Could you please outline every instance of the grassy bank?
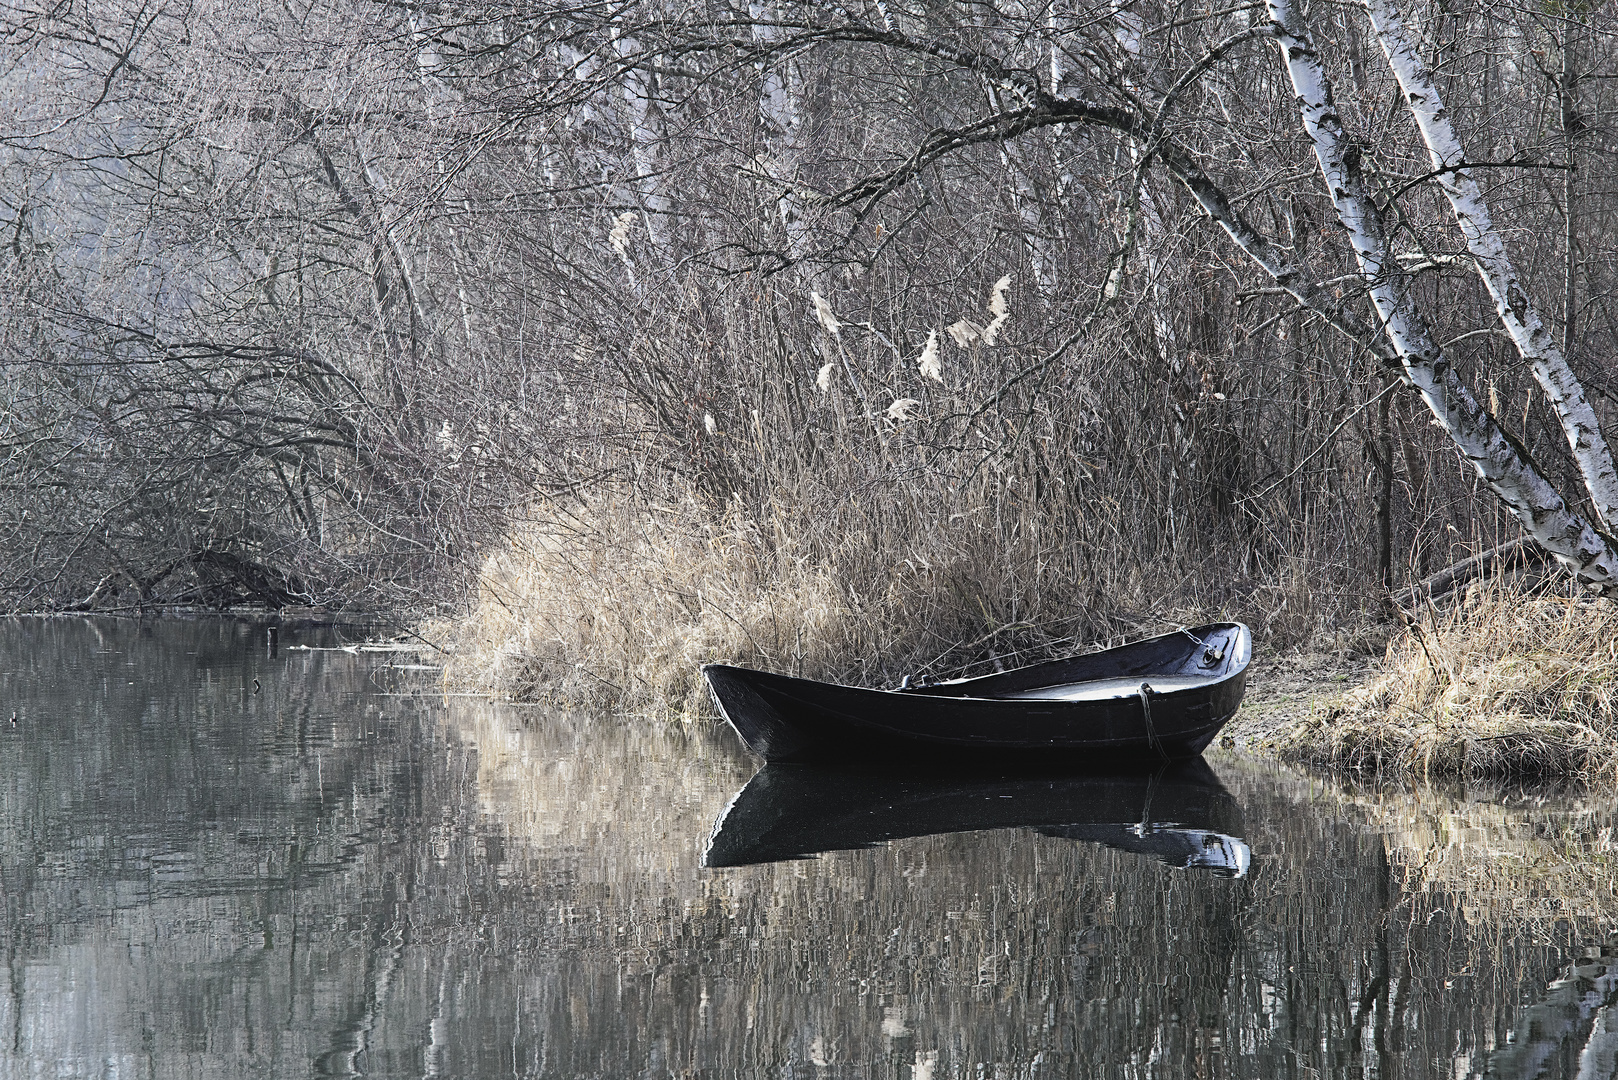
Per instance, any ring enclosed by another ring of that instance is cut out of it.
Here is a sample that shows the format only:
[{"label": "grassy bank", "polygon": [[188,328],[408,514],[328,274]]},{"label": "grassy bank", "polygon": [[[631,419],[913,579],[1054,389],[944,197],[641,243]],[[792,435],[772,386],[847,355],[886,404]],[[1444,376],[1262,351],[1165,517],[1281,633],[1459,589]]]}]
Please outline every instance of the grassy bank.
[{"label": "grassy bank", "polygon": [[[852,494],[830,511],[811,516],[772,506],[761,516],[734,503],[716,512],[694,501],[655,500],[628,491],[539,508],[485,559],[474,606],[464,617],[428,627],[424,634],[447,650],[446,678],[453,687],[516,701],[563,701],[646,715],[692,719],[712,714],[699,674],[705,662],[728,662],[863,685],[892,685],[908,673],[945,676],[1009,666],[1210,619],[1241,618],[1254,626],[1259,646],[1249,703],[1230,731],[1248,749],[1307,764],[1458,779],[1618,780],[1618,605],[1573,594],[1535,594],[1502,585],[1478,586],[1444,613],[1429,605],[1387,644],[1385,657],[1366,672],[1364,653],[1389,638],[1374,606],[1356,608],[1319,583],[1330,580],[1315,568],[1290,582],[1237,591],[1215,585],[1228,570],[1215,562],[1150,567],[1147,559],[1107,561],[1053,542],[1060,532],[1033,512],[983,514],[964,502],[937,510],[925,500],[877,507]],[[1289,669],[1282,652],[1315,650]],[[795,503],[827,507],[825,497]]]},{"label": "grassy bank", "polygon": [[1319,587],[1324,577],[1231,589],[1228,569],[1205,556],[1199,565],[1145,558],[1102,558],[1094,548],[1066,543],[1041,506],[997,507],[941,488],[934,498],[879,502],[880,495],[848,493],[839,501],[819,494],[792,503],[822,508],[812,515],[771,506],[761,515],[732,505],[714,514],[693,502],[655,501],[627,493],[542,508],[512,530],[482,566],[475,605],[465,617],[426,628],[425,635],[448,650],[450,685],[513,700],[571,700],[653,715],[701,716],[710,709],[698,675],[702,663],[723,661],[866,685],[891,685],[908,673],[942,676],[990,670],[1223,616],[1244,618],[1271,641],[1294,643],[1334,633],[1351,588]]},{"label": "grassy bank", "polygon": [[1317,704],[1307,717],[1281,727],[1257,746],[1294,761],[1361,770],[1401,771],[1439,779],[1571,779],[1589,783],[1618,781],[1618,604],[1573,594],[1535,595],[1511,587],[1480,589],[1445,614],[1430,608],[1393,639],[1377,674],[1363,686]]}]

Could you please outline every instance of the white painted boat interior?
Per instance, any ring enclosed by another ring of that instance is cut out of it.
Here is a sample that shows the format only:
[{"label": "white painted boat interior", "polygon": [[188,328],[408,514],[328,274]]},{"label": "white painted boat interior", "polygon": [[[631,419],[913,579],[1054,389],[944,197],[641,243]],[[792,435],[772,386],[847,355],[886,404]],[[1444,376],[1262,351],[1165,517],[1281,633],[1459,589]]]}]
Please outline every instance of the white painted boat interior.
[{"label": "white painted boat interior", "polygon": [[1149,685],[1154,695],[1206,685],[1216,681],[1222,676],[1186,675],[1151,677],[1130,677],[1105,679],[1024,690],[995,696],[1019,700],[1044,700],[1070,702],[1102,700],[1137,696],[1143,684]]}]

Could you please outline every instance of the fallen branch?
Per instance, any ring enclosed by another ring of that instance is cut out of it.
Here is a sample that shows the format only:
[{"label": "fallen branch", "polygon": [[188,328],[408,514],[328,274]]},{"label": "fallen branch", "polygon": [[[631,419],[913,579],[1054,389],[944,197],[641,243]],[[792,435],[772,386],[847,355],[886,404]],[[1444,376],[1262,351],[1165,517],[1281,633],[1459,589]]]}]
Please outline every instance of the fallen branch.
[{"label": "fallen branch", "polygon": [[1549,559],[1545,551],[1523,539],[1519,538],[1453,564],[1425,578],[1394,597],[1395,602],[1402,608],[1409,608],[1425,600],[1439,599],[1484,577],[1496,576],[1515,569],[1545,565]]}]

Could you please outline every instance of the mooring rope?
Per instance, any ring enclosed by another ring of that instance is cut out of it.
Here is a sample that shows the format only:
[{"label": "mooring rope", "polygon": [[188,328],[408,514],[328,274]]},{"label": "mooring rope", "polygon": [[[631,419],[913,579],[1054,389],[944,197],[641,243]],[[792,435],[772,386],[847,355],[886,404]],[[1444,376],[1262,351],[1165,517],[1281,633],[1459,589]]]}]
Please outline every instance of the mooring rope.
[{"label": "mooring rope", "polygon": [[1145,724],[1149,743],[1165,761],[1169,760],[1169,755],[1162,745],[1156,734],[1152,718],[1149,696],[1152,690],[1148,682],[1142,681],[1138,692],[1142,705]]},{"label": "mooring rope", "polygon": [[1153,831],[1155,824],[1152,820],[1151,807],[1156,786],[1170,765],[1166,762],[1149,778],[1148,786],[1140,822],[1129,829],[1137,836],[1144,836]]}]

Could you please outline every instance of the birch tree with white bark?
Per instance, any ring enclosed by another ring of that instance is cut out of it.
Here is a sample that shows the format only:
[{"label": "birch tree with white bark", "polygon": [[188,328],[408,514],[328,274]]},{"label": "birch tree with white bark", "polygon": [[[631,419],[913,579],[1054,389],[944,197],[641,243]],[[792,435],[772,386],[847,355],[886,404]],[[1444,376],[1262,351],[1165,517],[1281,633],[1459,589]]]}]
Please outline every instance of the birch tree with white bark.
[{"label": "birch tree with white bark", "polygon": [[[1420,310],[1390,242],[1383,215],[1366,184],[1356,149],[1345,131],[1314,41],[1296,0],[1268,0],[1278,45],[1296,93],[1302,124],[1311,141],[1337,217],[1350,238],[1366,290],[1407,377],[1456,446],[1537,543],[1586,580],[1608,589],[1618,584],[1618,554],[1613,541],[1578,514],[1466,386]],[[1462,166],[1464,161],[1430,79],[1402,36],[1392,6],[1371,0],[1381,39],[1434,158],[1435,174],[1446,191],[1479,269],[1519,350],[1535,363],[1536,372],[1556,406],[1591,496],[1601,513],[1613,476],[1613,463],[1582,388],[1564,362],[1516,279],[1479,193]]]},{"label": "birch tree with white bark", "polygon": [[[109,5],[96,26],[64,8],[8,9],[2,40],[12,77],[54,72],[49,93],[5,97],[4,269],[14,392],[14,551],[51,551],[54,598],[105,602],[137,545],[154,567],[221,547],[284,572],[434,574],[468,559],[525,498],[633,481],[669,505],[685,490],[713,517],[799,505],[825,559],[841,559],[837,532],[907,507],[884,565],[928,566],[1028,549],[1028,566],[1005,564],[1006,626],[1038,595],[1078,597],[1126,563],[1169,581],[1203,575],[1235,603],[1291,573],[1354,601],[1371,567],[1416,579],[1456,548],[1490,546],[1517,528],[1593,583],[1612,585],[1618,481],[1603,433],[1618,387],[1602,360],[1618,342],[1618,198],[1595,179],[1614,166],[1618,41],[1605,25],[1574,10],[1518,11],[1484,0],[1414,13],[1387,0],[1327,10],[1291,0],[1203,11],[1167,4],[722,3],[696,8],[647,0],[608,8],[502,4],[298,6],[254,18],[215,3],[179,16]],[[120,519],[113,461],[163,461],[169,478]],[[108,524],[169,521],[161,538]],[[41,518],[73,524],[33,546]],[[96,447],[59,467],[53,445]]]}]

